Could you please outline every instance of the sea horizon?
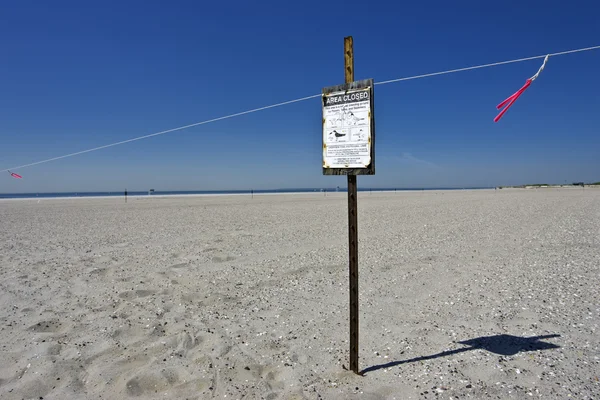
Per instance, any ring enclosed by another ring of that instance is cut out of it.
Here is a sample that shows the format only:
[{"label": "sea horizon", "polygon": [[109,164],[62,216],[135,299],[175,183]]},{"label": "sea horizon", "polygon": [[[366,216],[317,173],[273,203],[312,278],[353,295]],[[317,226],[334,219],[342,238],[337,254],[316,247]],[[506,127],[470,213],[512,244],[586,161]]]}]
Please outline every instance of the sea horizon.
[{"label": "sea horizon", "polygon": [[[150,190],[142,191],[127,191],[127,196],[158,196],[181,195],[224,195],[245,194],[249,195],[256,194],[266,194],[318,193],[322,192],[333,193],[338,192],[347,193],[347,188],[337,188],[295,188],[273,189],[246,189],[224,190],[181,190],[165,191],[155,190],[151,192]],[[124,196],[125,190],[121,191],[91,191],[69,192],[38,192],[16,193],[0,193],[0,199],[55,198],[90,197],[115,197]],[[356,189],[360,192],[378,192],[401,191],[424,191],[447,190],[471,190],[492,189],[495,187],[442,187],[420,188],[415,187],[407,188],[366,188],[365,187]]]}]

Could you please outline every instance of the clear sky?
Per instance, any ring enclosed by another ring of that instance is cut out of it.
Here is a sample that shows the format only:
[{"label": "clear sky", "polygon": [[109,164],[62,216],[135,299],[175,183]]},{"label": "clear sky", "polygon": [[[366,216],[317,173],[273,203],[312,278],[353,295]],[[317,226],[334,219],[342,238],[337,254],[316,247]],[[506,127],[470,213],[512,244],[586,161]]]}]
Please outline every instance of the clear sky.
[{"label": "clear sky", "polygon": [[[22,1],[2,2],[0,16],[0,169],[28,163],[266,105],[320,93],[322,88],[343,83],[343,39],[350,34],[354,39],[356,79],[371,78],[377,81],[592,46],[600,45],[599,1],[419,1],[225,2],[128,0],[124,1]],[[521,87],[542,63],[538,60],[375,87],[376,143],[376,176],[359,177],[359,187],[450,187],[600,181],[600,50],[550,58],[545,70],[498,124],[493,122],[497,104]],[[113,191],[128,190],[178,190],[253,189],[345,186],[345,177],[321,176],[321,106],[318,98],[19,170],[22,180],[0,175],[0,192]]]}]

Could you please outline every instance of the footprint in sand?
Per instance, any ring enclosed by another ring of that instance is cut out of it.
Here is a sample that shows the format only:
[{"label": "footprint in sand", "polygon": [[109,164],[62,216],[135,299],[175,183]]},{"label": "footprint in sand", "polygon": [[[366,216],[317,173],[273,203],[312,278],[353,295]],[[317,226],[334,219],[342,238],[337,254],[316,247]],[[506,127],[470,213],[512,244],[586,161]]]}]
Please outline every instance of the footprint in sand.
[{"label": "footprint in sand", "polygon": [[28,330],[33,332],[40,333],[55,333],[61,331],[62,327],[63,327],[61,322],[57,320],[53,319],[54,320],[41,321],[36,324],[29,327]]},{"label": "footprint in sand", "polygon": [[[278,371],[278,367],[274,365],[265,365],[255,364],[250,366],[246,368],[254,379],[258,379],[266,382],[268,386],[272,389],[283,389],[285,385],[284,386],[285,375]],[[276,398],[276,396],[274,397],[271,396],[271,398]]]},{"label": "footprint in sand", "polygon": [[62,345],[60,344],[49,345],[46,351],[46,354],[50,356],[56,356],[60,355],[62,349]]},{"label": "footprint in sand", "polygon": [[142,396],[147,393],[151,393],[164,392],[179,383],[179,377],[175,369],[164,369],[163,370],[149,373],[141,374],[130,379],[126,384],[126,391],[128,395],[137,397]]},{"label": "footprint in sand", "polygon": [[[177,334],[169,337],[165,342],[166,347],[171,349],[173,355],[175,355],[183,357],[187,357],[189,352],[195,352],[194,349],[201,345],[205,345],[205,338],[199,335],[193,334],[189,332],[180,332]],[[201,348],[197,350],[201,352]]]},{"label": "footprint in sand", "polygon": [[224,257],[218,256],[213,257],[213,262],[218,263],[226,262],[235,260],[235,257],[229,256],[229,255]]},{"label": "footprint in sand", "polygon": [[111,272],[112,272],[110,268],[92,268],[88,273],[90,277],[97,276],[101,277],[105,277]]},{"label": "footprint in sand", "polygon": [[142,298],[150,296],[157,293],[155,290],[148,290],[140,289],[138,290],[132,290],[120,293],[119,296],[122,299],[127,300],[131,300],[137,298]]}]

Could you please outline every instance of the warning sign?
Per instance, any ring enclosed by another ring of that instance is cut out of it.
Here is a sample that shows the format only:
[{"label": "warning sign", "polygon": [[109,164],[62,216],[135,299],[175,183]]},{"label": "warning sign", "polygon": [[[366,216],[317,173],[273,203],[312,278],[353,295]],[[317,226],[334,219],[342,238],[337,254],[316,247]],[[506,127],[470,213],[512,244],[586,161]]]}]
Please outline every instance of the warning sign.
[{"label": "warning sign", "polygon": [[372,134],[371,129],[372,125],[372,85],[362,88],[323,93],[323,169],[369,168],[372,162]]}]

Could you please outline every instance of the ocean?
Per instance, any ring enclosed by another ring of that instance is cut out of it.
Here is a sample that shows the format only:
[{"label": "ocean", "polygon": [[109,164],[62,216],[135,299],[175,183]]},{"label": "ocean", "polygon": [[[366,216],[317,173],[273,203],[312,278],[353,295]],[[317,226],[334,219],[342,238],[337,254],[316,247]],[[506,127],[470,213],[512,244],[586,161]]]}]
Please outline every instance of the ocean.
[{"label": "ocean", "polygon": [[[229,195],[233,194],[240,195],[244,194],[251,195],[252,193],[257,194],[296,193],[306,193],[325,192],[329,193],[336,192],[346,192],[346,188],[294,188],[292,189],[254,190],[232,190],[210,191],[155,191],[151,193],[148,191],[128,191],[128,196],[150,196],[181,195]],[[0,193],[0,199],[56,198],[77,197],[113,197],[124,196],[124,191],[113,192],[69,192],[47,193]],[[486,189],[493,189],[484,187],[467,187],[465,188],[358,188],[359,192],[419,191],[444,190],[463,190]]]}]

